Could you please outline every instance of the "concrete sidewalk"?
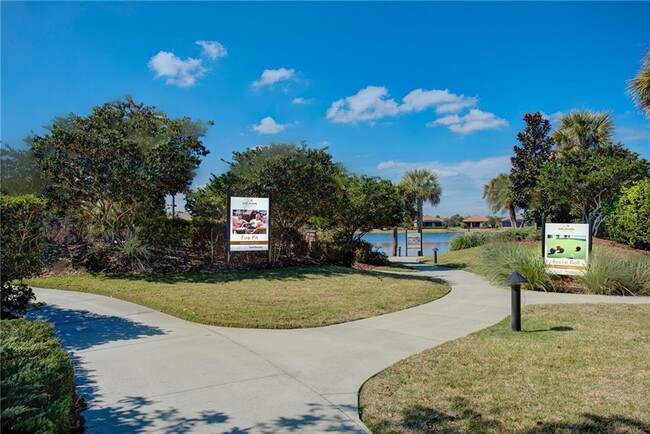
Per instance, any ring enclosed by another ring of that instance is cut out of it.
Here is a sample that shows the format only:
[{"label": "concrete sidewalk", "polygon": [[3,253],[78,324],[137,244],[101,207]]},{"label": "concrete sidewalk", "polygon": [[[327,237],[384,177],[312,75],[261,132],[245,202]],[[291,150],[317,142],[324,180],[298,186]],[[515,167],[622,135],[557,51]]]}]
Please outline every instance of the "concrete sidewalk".
[{"label": "concrete sidewalk", "polygon": [[[89,432],[190,432],[261,433],[294,432],[368,432],[358,416],[358,390],[368,378],[403,358],[492,325],[510,313],[509,290],[493,286],[479,276],[458,270],[438,270],[433,267],[419,266],[423,274],[447,280],[454,289],[444,298],[411,309],[343,324],[318,328],[286,330],[235,329],[195,324],[134,304],[111,298],[89,294],[46,289],[35,289],[39,301],[48,303],[40,312],[32,316],[53,320],[65,346],[73,353],[80,394],[88,401],[89,408],[85,413]],[[650,303],[650,298],[593,296],[523,292],[523,304],[556,303]]]}]

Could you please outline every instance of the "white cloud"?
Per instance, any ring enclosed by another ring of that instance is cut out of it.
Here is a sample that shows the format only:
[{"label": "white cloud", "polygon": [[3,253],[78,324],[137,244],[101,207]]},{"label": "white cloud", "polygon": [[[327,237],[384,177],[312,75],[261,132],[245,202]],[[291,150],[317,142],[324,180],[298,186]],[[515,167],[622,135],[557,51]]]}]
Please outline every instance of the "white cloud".
[{"label": "white cloud", "polygon": [[285,68],[281,68],[277,69],[266,69],[263,71],[260,79],[253,82],[252,85],[255,88],[259,88],[265,86],[269,86],[281,81],[284,81],[292,79],[295,76],[296,72],[293,68],[289,69]]},{"label": "white cloud", "polygon": [[335,101],[327,111],[327,118],[336,123],[355,123],[361,121],[370,121],[392,115],[396,115],[399,111],[398,105],[394,99],[390,99],[386,88],[377,86],[368,86],[358,92],[354,95]]},{"label": "white cloud", "polygon": [[262,119],[259,124],[251,126],[251,130],[256,132],[259,134],[263,134],[267,135],[272,134],[277,134],[285,129],[290,125],[286,124],[280,124],[276,122],[273,118],[269,116]]},{"label": "white cloud", "polygon": [[442,125],[447,126],[449,130],[456,133],[465,134],[488,129],[493,129],[508,125],[507,121],[498,117],[492,113],[486,112],[476,109],[471,109],[465,116],[451,115],[439,118],[426,125],[432,127]]},{"label": "white cloud", "polygon": [[311,99],[307,99],[303,97],[297,97],[292,100],[292,104],[301,105],[308,104],[312,101]]},{"label": "white cloud", "polygon": [[403,103],[400,107],[400,111],[408,112],[413,111],[419,112],[435,106],[438,113],[451,112],[457,112],[466,107],[475,106],[478,102],[477,97],[466,97],[463,95],[457,95],[450,92],[446,89],[442,90],[435,89],[431,90],[416,89],[407,94],[403,99]]},{"label": "white cloud", "polygon": [[327,118],[336,123],[355,123],[365,121],[370,122],[388,116],[394,116],[400,113],[422,112],[427,109],[434,109],[438,113],[458,113],[467,108],[476,106],[479,101],[477,97],[470,97],[455,94],[446,89],[442,90],[435,89],[427,90],[419,88],[413,90],[401,99],[403,103],[399,104],[389,96],[387,88],[378,86],[367,86],[356,94],[333,102],[327,112]]},{"label": "white cloud", "polygon": [[203,40],[201,41],[196,41],[196,44],[202,47],[202,55],[203,55],[215,61],[218,58],[225,57],[228,53],[226,47],[220,43],[216,41],[207,41]]},{"label": "white cloud", "polygon": [[156,74],[156,78],[164,77],[167,84],[174,85],[185,88],[194,86],[197,79],[203,76],[206,70],[202,65],[202,60],[188,57],[184,60],[169,52],[160,51],[148,61],[148,65]]},{"label": "white cloud", "polygon": [[418,168],[426,168],[437,173],[442,188],[441,203],[435,207],[425,204],[425,212],[449,216],[457,213],[463,215],[477,214],[486,215],[490,214],[485,200],[481,198],[483,185],[500,173],[508,173],[511,167],[510,156],[506,155],[474,160],[467,160],[451,164],[434,161],[421,162],[417,163],[391,160],[378,163],[375,175],[389,178],[396,183],[400,181],[406,171]]},{"label": "white cloud", "polygon": [[650,139],[650,129],[646,128],[637,128],[625,127],[615,128],[614,134],[617,139],[624,143],[626,142],[645,141]]}]

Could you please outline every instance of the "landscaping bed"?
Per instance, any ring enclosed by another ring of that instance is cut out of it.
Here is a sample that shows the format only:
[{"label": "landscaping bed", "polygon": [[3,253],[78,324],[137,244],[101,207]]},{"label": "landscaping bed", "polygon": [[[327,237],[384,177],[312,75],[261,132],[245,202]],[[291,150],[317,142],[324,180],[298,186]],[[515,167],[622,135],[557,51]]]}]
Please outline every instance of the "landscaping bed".
[{"label": "landscaping bed", "polygon": [[[601,294],[610,295],[650,295],[650,254],[645,251],[623,248],[615,243],[602,240],[595,240],[588,272],[583,276],[557,276],[546,272],[541,254],[540,242],[531,241],[509,242],[491,242],[475,247],[445,253],[438,256],[438,265],[472,272],[480,275],[497,284],[507,285],[507,277],[514,271],[518,271],[526,277],[530,283],[524,286],[528,289],[562,292]],[[433,264],[433,259],[429,257],[421,261],[426,264]]]},{"label": "landscaping bed", "polygon": [[650,431],[650,353],[650,305],[549,305],[526,307],[523,312],[521,333],[511,332],[509,318],[489,328],[429,350],[399,362],[370,379],[360,390],[360,405],[362,420],[375,433],[439,432],[443,433],[476,432],[543,433],[608,432],[615,433],[646,433]]},{"label": "landscaping bed", "polygon": [[443,296],[449,292],[449,286],[441,281],[414,276],[391,275],[386,273],[356,270],[338,266],[305,266],[246,272],[143,274],[80,274],[52,276],[31,279],[27,282],[32,286],[86,292],[114,297],[146,306],[188,320],[206,324],[234,327],[265,328],[291,328],[314,327],[351,321],[401,310],[428,302]]}]

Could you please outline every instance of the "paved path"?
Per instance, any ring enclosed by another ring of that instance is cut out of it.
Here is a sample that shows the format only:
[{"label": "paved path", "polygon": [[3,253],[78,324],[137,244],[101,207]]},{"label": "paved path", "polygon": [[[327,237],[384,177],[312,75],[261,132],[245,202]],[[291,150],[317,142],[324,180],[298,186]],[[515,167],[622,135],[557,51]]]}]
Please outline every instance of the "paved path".
[{"label": "paved path", "polygon": [[[66,348],[72,351],[80,393],[90,405],[85,415],[89,432],[202,432],[217,433],[338,432],[359,433],[368,432],[358,417],[358,392],[364,381],[391,364],[411,355],[494,324],[509,315],[509,290],[493,286],[478,276],[462,271],[421,267],[423,274],[448,280],[454,289],[448,295],[436,301],[403,311],[344,324],[318,328],[290,330],[235,329],[202,325],[185,321],[132,303],[97,295],[46,289],[35,289],[38,300],[48,303],[37,316],[53,320]],[[523,304],[604,302],[649,303],[650,298],[566,295],[523,291]]]}]

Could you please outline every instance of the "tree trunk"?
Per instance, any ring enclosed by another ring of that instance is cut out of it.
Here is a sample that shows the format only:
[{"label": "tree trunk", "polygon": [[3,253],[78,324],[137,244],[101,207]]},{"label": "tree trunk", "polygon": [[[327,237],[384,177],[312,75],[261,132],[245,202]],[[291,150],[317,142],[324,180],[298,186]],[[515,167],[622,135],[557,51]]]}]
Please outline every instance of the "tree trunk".
[{"label": "tree trunk", "polygon": [[[515,209],[513,206],[509,206],[508,208],[509,216],[512,228],[517,228],[517,224],[516,217]],[[522,224],[523,226],[523,222],[522,220]]]}]

